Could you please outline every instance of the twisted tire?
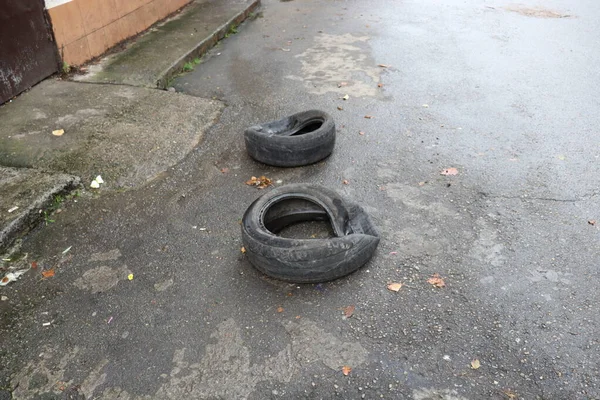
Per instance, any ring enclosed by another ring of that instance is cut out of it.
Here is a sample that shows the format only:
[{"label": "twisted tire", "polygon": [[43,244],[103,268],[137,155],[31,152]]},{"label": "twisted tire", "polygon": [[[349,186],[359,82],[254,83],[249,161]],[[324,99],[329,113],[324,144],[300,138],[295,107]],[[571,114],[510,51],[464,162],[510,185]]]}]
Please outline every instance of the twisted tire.
[{"label": "twisted tire", "polygon": [[[344,199],[333,191],[317,185],[293,184],[275,189],[254,201],[244,214],[242,222],[242,238],[248,259],[256,269],[274,278],[294,283],[312,283],[329,281],[347,275],[359,268],[372,258],[380,239],[377,230],[364,210],[358,205]],[[295,223],[316,220],[331,222],[335,237],[328,239],[295,239],[279,237],[277,233],[287,226]]]},{"label": "twisted tire", "polygon": [[256,160],[265,164],[281,167],[292,167],[308,165],[319,161],[327,157],[332,153],[335,143],[335,124],[332,117],[323,111],[315,110],[304,111],[282,119],[247,128],[244,133],[245,142],[248,154]]}]

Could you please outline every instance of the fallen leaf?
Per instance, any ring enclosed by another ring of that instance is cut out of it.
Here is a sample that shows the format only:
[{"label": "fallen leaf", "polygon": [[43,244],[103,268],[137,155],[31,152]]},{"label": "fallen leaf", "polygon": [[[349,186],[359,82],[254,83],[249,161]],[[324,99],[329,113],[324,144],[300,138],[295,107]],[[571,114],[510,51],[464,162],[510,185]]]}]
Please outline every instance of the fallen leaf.
[{"label": "fallen leaf", "polygon": [[128,280],[130,280],[130,281],[134,279],[134,274],[132,273],[131,272],[128,276]]},{"label": "fallen leaf", "polygon": [[383,64],[378,64],[379,67],[383,68],[387,68],[391,67],[391,65]]},{"label": "fallen leaf", "polygon": [[341,82],[339,83],[338,84],[338,88],[340,88],[348,85],[348,83],[346,82]]},{"label": "fallen leaf", "polygon": [[47,278],[55,276],[55,271],[53,267],[52,269],[44,271],[42,271],[42,276],[45,278]]},{"label": "fallen leaf", "polygon": [[229,172],[229,168],[223,168],[219,171],[224,174],[225,174]]},{"label": "fallen leaf", "polygon": [[341,111],[342,110],[344,109],[340,106],[338,106],[337,109]]},{"label": "fallen leaf", "polygon": [[588,224],[592,225],[592,226],[596,225],[596,220],[588,220]]},{"label": "fallen leaf", "polygon": [[373,116],[369,115],[365,115],[364,118],[366,119],[370,119],[375,118]]},{"label": "fallen leaf", "polygon": [[241,253],[244,254],[246,253],[246,251],[245,247],[241,247]]},{"label": "fallen leaf", "polygon": [[263,189],[271,185],[272,185],[272,180],[268,178],[265,176],[256,177],[252,176],[250,180],[246,181],[246,185],[252,186],[256,186],[259,189]]},{"label": "fallen leaf", "polygon": [[348,306],[343,309],[344,315],[347,318],[351,318],[355,310],[355,306],[353,305],[349,305],[351,306]]},{"label": "fallen leaf", "polygon": [[394,292],[398,292],[401,288],[403,285],[404,284],[397,282],[393,282],[395,283],[390,283],[387,285],[387,289]]},{"label": "fallen leaf", "polygon": [[440,174],[443,175],[447,176],[452,175],[457,175],[458,173],[458,169],[453,167],[449,168],[447,168],[443,170],[442,170]]},{"label": "fallen leaf", "polygon": [[349,95],[347,94],[343,96],[342,99],[344,100],[348,100],[349,99]]},{"label": "fallen leaf", "polygon": [[38,268],[37,267],[37,262],[35,261],[34,260],[31,264],[31,268],[34,269]]},{"label": "fallen leaf", "polygon": [[345,185],[348,185],[349,183],[349,181],[348,180],[344,180],[341,182]]},{"label": "fallen leaf", "polygon": [[359,135],[365,135],[365,132],[363,131],[359,131]]},{"label": "fallen leaf", "polygon": [[432,277],[427,280],[427,282],[436,287],[437,287],[441,288],[446,286],[444,281],[440,276],[438,273],[436,273],[432,275]]},{"label": "fallen leaf", "polygon": [[534,8],[528,8],[520,6],[505,6],[504,9],[508,11],[518,13],[524,16],[530,17],[541,18],[571,18],[574,16],[567,14],[562,14],[551,10],[538,7]]},{"label": "fallen leaf", "polygon": [[473,359],[471,362],[471,368],[474,369],[479,369],[481,365],[480,366],[480,361],[477,359]]},{"label": "fallen leaf", "polygon": [[57,129],[59,130],[54,130],[52,131],[52,135],[57,136],[62,136],[64,133],[64,129]]},{"label": "fallen leaf", "polygon": [[284,310],[284,308],[280,306],[280,307],[277,308],[277,312],[280,313],[282,313]]},{"label": "fallen leaf", "polygon": [[380,82],[377,86],[379,87],[377,88],[382,88],[383,86],[382,82],[381,84]]},{"label": "fallen leaf", "polygon": [[5,278],[4,276],[0,282],[4,283],[8,283],[9,279],[9,278],[5,276]]},{"label": "fallen leaf", "polygon": [[342,370],[343,375],[348,376],[349,374],[352,370],[352,368],[348,366],[344,366],[343,365]]}]

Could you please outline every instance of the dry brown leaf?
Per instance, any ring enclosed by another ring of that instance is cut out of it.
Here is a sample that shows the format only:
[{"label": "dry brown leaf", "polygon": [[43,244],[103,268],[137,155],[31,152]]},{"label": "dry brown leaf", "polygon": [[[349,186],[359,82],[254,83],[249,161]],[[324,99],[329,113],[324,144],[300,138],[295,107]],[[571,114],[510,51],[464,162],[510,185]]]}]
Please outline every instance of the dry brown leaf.
[{"label": "dry brown leaf", "polygon": [[359,131],[359,135],[365,135],[365,132],[363,131]]},{"label": "dry brown leaf", "polygon": [[452,175],[457,175],[459,171],[458,170],[457,168],[451,167],[452,168],[447,168],[443,170],[442,170],[440,174],[443,175],[447,176]]},{"label": "dry brown leaf", "polygon": [[344,366],[343,365],[342,370],[343,375],[348,376],[349,374],[352,370],[352,368],[348,366]]},{"label": "dry brown leaf", "polygon": [[240,249],[242,254],[245,254],[246,252],[246,251],[245,247],[241,247],[241,249]]},{"label": "dry brown leaf", "polygon": [[343,108],[339,106],[336,108],[341,111],[342,109],[343,111]]},{"label": "dry brown leaf", "polygon": [[42,271],[42,274],[44,278],[54,277],[53,276],[55,275],[55,271],[53,267],[52,269],[44,271]]},{"label": "dry brown leaf", "polygon": [[387,68],[391,67],[391,65],[383,64],[378,64],[379,67],[383,68]]},{"label": "dry brown leaf", "polygon": [[370,119],[375,118],[373,116],[369,115],[365,115],[364,118],[366,119]]},{"label": "dry brown leaf", "polygon": [[589,224],[593,226],[597,225],[596,224],[596,220],[588,220],[588,224]]},{"label": "dry brown leaf", "polygon": [[282,313],[284,310],[284,308],[280,306],[277,308],[277,312],[280,313]]},{"label": "dry brown leaf", "polygon": [[441,288],[446,286],[444,281],[440,276],[438,273],[436,273],[432,275],[432,277],[427,280],[427,282],[436,287],[437,287]]},{"label": "dry brown leaf", "polygon": [[64,133],[65,132],[64,129],[57,129],[59,130],[53,130],[52,133],[54,136],[62,136]]},{"label": "dry brown leaf", "polygon": [[9,278],[5,276],[5,278],[4,276],[1,280],[1,282],[5,284],[11,280]]},{"label": "dry brown leaf", "polygon": [[349,305],[351,306],[348,306],[343,309],[344,315],[347,318],[351,318],[355,310],[355,306],[353,305]]},{"label": "dry brown leaf", "polygon": [[477,359],[473,359],[471,362],[471,368],[474,369],[479,369],[481,365],[479,360]]},{"label": "dry brown leaf", "polygon": [[568,14],[564,14],[551,10],[538,7],[534,8],[528,8],[520,6],[507,6],[503,8],[506,9],[505,10],[521,14],[521,15],[529,17],[542,18],[572,18],[573,16]]},{"label": "dry brown leaf", "polygon": [[245,183],[250,186],[255,186],[259,189],[263,189],[271,185],[272,185],[272,180],[268,178],[265,176],[256,177],[252,176],[250,180],[246,181]]},{"label": "dry brown leaf", "polygon": [[390,283],[387,285],[387,289],[391,291],[398,292],[404,284],[397,282],[392,282],[394,283]]},{"label": "dry brown leaf", "polygon": [[349,183],[349,181],[348,180],[344,180],[341,182],[345,185],[348,185]]}]

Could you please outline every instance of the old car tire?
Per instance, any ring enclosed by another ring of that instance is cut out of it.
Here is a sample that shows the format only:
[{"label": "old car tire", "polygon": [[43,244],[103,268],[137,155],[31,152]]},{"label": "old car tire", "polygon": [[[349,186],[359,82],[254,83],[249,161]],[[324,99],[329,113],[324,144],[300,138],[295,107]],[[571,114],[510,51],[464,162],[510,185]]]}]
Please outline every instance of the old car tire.
[{"label": "old car tire", "polygon": [[335,124],[332,117],[323,111],[315,110],[310,110],[292,115],[282,119],[250,127],[245,130],[244,136],[248,154],[256,160],[265,164],[281,167],[292,167],[308,165],[319,161],[327,157],[332,153],[335,142]]},{"label": "old car tire", "polygon": [[[280,187],[271,191],[254,201],[244,214],[242,222],[242,239],[248,259],[255,268],[271,277],[285,281],[299,283],[313,283],[329,281],[346,275],[356,270],[370,260],[379,242],[379,233],[362,207],[346,200],[333,191],[317,185],[301,184],[293,184]],[[285,238],[275,235],[287,226],[300,221],[329,220],[336,236],[328,239],[297,239]]]}]

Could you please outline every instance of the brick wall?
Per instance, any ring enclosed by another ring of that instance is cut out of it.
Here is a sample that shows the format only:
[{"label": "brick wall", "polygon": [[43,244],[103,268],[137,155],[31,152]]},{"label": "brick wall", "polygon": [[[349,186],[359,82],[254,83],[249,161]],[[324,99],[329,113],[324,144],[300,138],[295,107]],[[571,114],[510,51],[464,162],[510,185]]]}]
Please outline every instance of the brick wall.
[{"label": "brick wall", "polygon": [[187,4],[193,0],[46,0],[46,7],[49,13],[59,52],[63,60],[70,65],[79,65],[101,54],[119,42],[145,30],[154,23]]}]

